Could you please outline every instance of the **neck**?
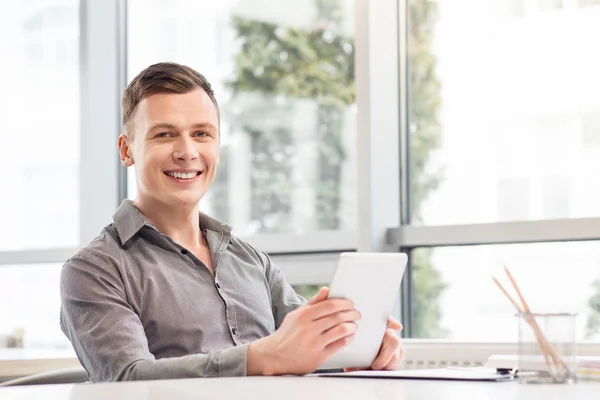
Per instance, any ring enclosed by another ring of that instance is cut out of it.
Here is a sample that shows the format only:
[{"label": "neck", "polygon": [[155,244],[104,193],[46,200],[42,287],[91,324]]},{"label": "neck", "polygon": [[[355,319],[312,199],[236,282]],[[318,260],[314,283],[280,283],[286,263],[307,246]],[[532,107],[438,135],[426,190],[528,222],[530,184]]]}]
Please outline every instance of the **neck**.
[{"label": "neck", "polygon": [[199,209],[197,205],[189,206],[173,206],[158,202],[152,199],[145,199],[138,196],[134,202],[134,204],[147,219],[162,233],[168,236],[177,243],[188,249],[194,249],[200,245]]}]

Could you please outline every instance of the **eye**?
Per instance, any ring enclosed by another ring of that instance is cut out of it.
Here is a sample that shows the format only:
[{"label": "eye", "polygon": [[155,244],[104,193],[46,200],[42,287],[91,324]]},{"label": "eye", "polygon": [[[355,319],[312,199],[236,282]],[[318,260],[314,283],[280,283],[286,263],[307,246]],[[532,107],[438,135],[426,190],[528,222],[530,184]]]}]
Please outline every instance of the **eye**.
[{"label": "eye", "polygon": [[172,136],[173,135],[169,132],[161,132],[157,134],[156,133],[155,138],[167,138]]},{"label": "eye", "polygon": [[198,132],[194,132],[193,135],[195,137],[209,137],[210,135],[209,133],[202,131],[196,131]]}]

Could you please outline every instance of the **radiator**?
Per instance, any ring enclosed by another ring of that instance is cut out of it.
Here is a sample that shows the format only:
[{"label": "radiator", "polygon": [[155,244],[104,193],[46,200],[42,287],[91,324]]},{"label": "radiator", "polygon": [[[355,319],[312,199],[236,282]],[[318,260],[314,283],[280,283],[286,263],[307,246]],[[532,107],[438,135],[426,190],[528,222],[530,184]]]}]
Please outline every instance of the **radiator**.
[{"label": "radiator", "polygon": [[[399,369],[445,368],[450,366],[463,367],[474,367],[483,366],[491,355],[498,354],[518,354],[518,348],[516,343],[471,343],[436,340],[412,339],[404,339],[403,343],[406,351],[404,361],[400,364]],[[600,356],[600,343],[580,343],[578,346],[578,354],[589,356]]]}]

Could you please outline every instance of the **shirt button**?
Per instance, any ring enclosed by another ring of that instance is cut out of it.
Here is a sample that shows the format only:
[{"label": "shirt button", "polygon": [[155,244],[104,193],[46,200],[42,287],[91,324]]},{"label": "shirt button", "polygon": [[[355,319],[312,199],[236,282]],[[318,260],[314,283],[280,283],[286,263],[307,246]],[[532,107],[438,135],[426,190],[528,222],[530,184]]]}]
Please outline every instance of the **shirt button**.
[{"label": "shirt button", "polygon": [[234,335],[238,335],[238,331],[237,328],[232,328],[232,332]]},{"label": "shirt button", "polygon": [[182,249],[181,252],[181,254],[186,255],[188,254],[188,251],[186,249]]}]

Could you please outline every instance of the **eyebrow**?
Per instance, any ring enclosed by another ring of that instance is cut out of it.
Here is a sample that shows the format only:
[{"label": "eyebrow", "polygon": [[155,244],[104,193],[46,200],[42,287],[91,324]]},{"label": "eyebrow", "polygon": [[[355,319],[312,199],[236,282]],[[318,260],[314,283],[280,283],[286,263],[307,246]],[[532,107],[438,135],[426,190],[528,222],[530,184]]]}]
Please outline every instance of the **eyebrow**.
[{"label": "eyebrow", "polygon": [[[178,130],[179,128],[172,124],[168,123],[158,123],[151,125],[147,132],[151,132],[154,131],[158,129],[167,129]],[[202,122],[204,123],[197,123],[192,125],[191,128],[196,129],[206,129],[208,128],[214,130],[218,129],[212,124],[207,122],[206,122]]]}]

